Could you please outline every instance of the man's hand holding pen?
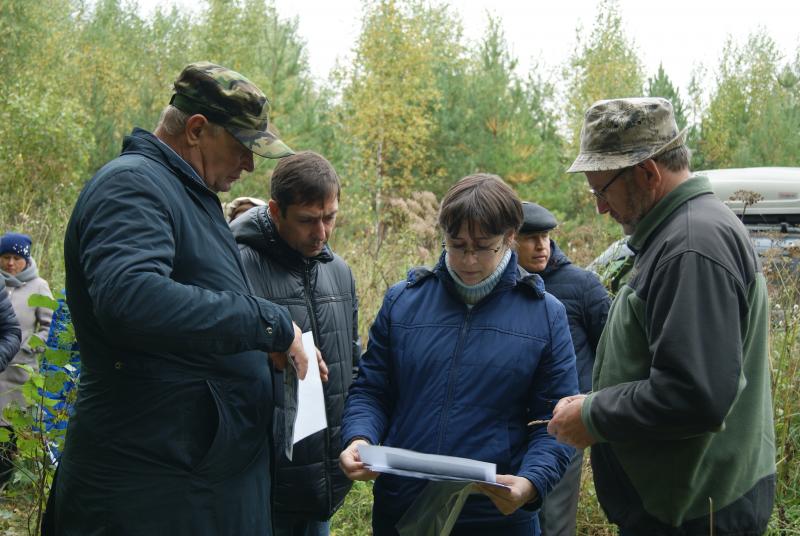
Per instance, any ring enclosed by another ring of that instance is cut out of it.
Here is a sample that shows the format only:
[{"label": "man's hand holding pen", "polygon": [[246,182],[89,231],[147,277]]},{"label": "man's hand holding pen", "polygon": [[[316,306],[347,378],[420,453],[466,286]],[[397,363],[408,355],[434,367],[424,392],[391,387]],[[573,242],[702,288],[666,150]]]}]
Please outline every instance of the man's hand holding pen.
[{"label": "man's hand holding pen", "polygon": [[559,442],[567,444],[576,448],[585,448],[595,443],[596,439],[591,435],[581,419],[581,411],[586,395],[580,394],[562,398],[556,405],[553,411],[553,417],[547,425],[547,429],[548,433],[556,438]]}]

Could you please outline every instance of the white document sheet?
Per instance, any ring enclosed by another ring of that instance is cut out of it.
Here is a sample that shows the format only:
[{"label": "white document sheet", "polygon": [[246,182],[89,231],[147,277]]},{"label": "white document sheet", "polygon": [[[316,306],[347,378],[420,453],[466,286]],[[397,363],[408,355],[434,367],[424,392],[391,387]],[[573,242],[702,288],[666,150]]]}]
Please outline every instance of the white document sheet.
[{"label": "white document sheet", "polygon": [[480,482],[502,487],[508,487],[496,482],[496,464],[458,457],[421,453],[410,450],[390,447],[361,444],[358,448],[362,462],[375,472],[387,473],[430,480],[438,480]]},{"label": "white document sheet", "polygon": [[302,335],[303,348],[308,360],[308,368],[305,380],[298,380],[298,405],[293,434],[293,444],[327,427],[327,423],[323,390],[313,337],[313,333],[309,331]]}]

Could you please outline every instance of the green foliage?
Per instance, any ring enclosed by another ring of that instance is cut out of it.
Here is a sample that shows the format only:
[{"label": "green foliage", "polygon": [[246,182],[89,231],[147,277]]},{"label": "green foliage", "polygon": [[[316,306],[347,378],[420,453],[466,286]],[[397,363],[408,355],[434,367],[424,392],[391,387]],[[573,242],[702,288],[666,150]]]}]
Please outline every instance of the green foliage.
[{"label": "green foliage", "polygon": [[[570,158],[579,153],[580,135],[584,114],[591,104],[598,100],[618,97],[641,96],[644,80],[643,67],[633,44],[625,35],[623,23],[616,0],[602,0],[599,5],[591,33],[585,37],[580,29],[576,31],[576,47],[562,73],[567,85],[565,98],[566,120],[564,126],[567,130],[566,153]],[[573,179],[565,181],[558,202],[572,219],[589,220],[594,210],[594,200],[587,194],[584,185]]]},{"label": "green foliage", "polygon": [[[52,453],[62,449],[65,438],[65,424],[69,417],[68,410],[74,405],[77,389],[67,391],[65,403],[45,395],[47,392],[54,393],[60,392],[66,383],[74,381],[67,374],[68,363],[72,355],[71,351],[46,346],[42,340],[34,335],[28,343],[37,358],[34,366],[15,363],[11,364],[26,371],[28,378],[19,390],[25,402],[19,406],[15,401],[3,409],[3,418],[11,429],[0,428],[0,442],[14,440],[18,451],[13,461],[16,471],[15,487],[10,493],[26,504],[31,513],[26,521],[29,534],[39,534],[41,518],[52,481],[54,469]],[[29,298],[29,305],[57,309],[59,303],[47,296],[35,294]],[[75,341],[74,330],[68,322],[66,328],[59,336],[59,344],[64,348],[72,348]],[[43,362],[49,364],[46,368],[42,367]]]},{"label": "green foliage", "polygon": [[715,90],[703,115],[698,142],[699,154],[695,160],[696,166],[704,168],[735,167],[770,165],[797,165],[800,152],[800,138],[796,135],[800,121],[800,88],[797,64],[784,63],[774,41],[762,30],[753,34],[741,45],[729,39],[723,52],[718,70]]},{"label": "green foliage", "polygon": [[430,141],[433,128],[431,113],[436,108],[440,93],[434,84],[435,59],[423,18],[413,13],[410,6],[395,0],[379,0],[366,6],[362,32],[357,44],[354,65],[346,74],[346,81],[342,93],[342,113],[345,123],[345,133],[355,146],[358,165],[356,172],[358,188],[354,193],[368,196],[379,220],[385,198],[394,195],[407,195],[412,189],[416,177],[428,176],[432,168]]},{"label": "green foliage", "polygon": [[[329,106],[328,93],[313,86],[304,43],[298,35],[298,20],[281,20],[272,2],[264,0],[212,0],[197,26],[197,35],[205,36],[194,43],[193,60],[205,59],[227,66],[244,74],[266,93],[271,105],[270,119],[273,130],[279,133],[284,141],[295,150],[312,149],[328,156],[332,138],[331,128],[326,120]],[[235,185],[229,197],[241,195],[268,197],[270,174],[275,162],[258,158],[255,172]]]},{"label": "green foliage", "polygon": [[641,95],[644,79],[642,64],[632,43],[626,38],[622,19],[619,13],[617,0],[601,0],[592,30],[587,39],[577,31],[577,46],[564,73],[568,85],[567,102],[568,130],[570,134],[570,144],[573,149],[578,148],[584,112],[595,101],[609,98]]},{"label": "green foliage", "polygon": [[668,99],[672,103],[677,125],[680,130],[687,126],[687,120],[684,105],[679,93],[666,73],[663,68],[663,64],[659,64],[658,70],[655,76],[647,79],[646,95],[653,97],[662,97]]},{"label": "green foliage", "polygon": [[449,179],[437,187],[433,185],[434,192],[441,193],[457,179],[470,173],[485,172],[498,174],[519,190],[520,196],[533,198],[551,207],[558,192],[557,179],[563,179],[563,166],[560,159],[563,144],[557,133],[555,117],[547,106],[553,95],[552,85],[541,78],[535,67],[526,80],[520,79],[515,72],[518,62],[510,53],[499,20],[489,17],[487,31],[482,40],[463,62],[456,63],[458,70],[447,70],[440,76],[441,100],[436,116],[437,124],[433,141],[434,145],[445,149],[441,154],[442,174]]}]

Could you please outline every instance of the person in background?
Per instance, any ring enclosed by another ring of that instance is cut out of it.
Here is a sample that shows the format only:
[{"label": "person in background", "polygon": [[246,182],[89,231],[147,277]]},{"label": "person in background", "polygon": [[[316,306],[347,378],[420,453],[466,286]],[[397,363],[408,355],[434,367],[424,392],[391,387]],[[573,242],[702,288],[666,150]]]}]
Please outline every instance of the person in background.
[{"label": "person in background", "polygon": [[741,221],[714,195],[707,177],[690,175],[686,130],[679,132],[671,103],[663,98],[628,98],[596,101],[585,114],[579,154],[568,171],[584,173],[600,214],[607,213],[632,234],[627,245],[636,253],[632,270],[615,297],[597,352],[592,392],[559,400],[547,430],[560,441],[581,449],[591,445],[593,476],[598,499],[610,521],[618,525],[622,536],[707,534],[724,535],[760,535],[766,530],[773,506],[776,481],[775,448],[769,354],[769,309],[766,281],[747,232]]},{"label": "person in background", "polygon": [[227,204],[225,208],[226,218],[229,223],[231,223],[242,214],[252,208],[258,206],[265,206],[266,202],[261,199],[253,197],[237,197]]},{"label": "person in background", "polygon": [[5,370],[8,365],[16,355],[20,348],[21,338],[21,330],[8,294],[4,286],[0,287],[0,371]]},{"label": "person in background", "polygon": [[[22,392],[22,386],[30,377],[27,371],[18,365],[32,366],[35,370],[38,366],[36,354],[44,350],[53,311],[43,307],[29,306],[28,301],[31,296],[37,294],[53,298],[48,283],[39,276],[37,266],[31,254],[32,240],[25,234],[7,233],[0,238],[0,275],[3,279],[21,331],[21,341],[19,350],[5,369],[0,374],[0,412],[12,403],[22,406],[27,404]],[[13,461],[16,450],[16,444],[12,435],[12,440],[0,445],[0,485],[5,484],[13,473]],[[9,424],[2,418],[0,413],[0,426],[10,428]],[[34,336],[42,343],[37,346],[31,344]]]},{"label": "person in background", "polygon": [[[378,476],[361,462],[358,445],[375,444],[474,459],[497,464],[497,480],[509,488],[480,486],[481,494],[469,496],[454,527],[453,535],[498,534],[528,536],[539,533],[536,511],[565,469],[574,450],[556,442],[537,421],[549,419],[555,402],[567,393],[578,393],[575,360],[564,306],[544,290],[540,276],[520,272],[512,245],[523,220],[522,206],[515,192],[496,175],[480,174],[463,177],[444,195],[439,214],[439,225],[444,236],[443,250],[436,268],[412,268],[407,280],[390,287],[370,331],[370,340],[346,402],[343,424],[342,470],[353,480],[369,480]],[[383,473],[374,484],[373,530],[376,536],[397,534],[397,524],[426,486],[426,481]]]},{"label": "person in background", "polygon": [[43,531],[44,535],[79,536],[106,534],[133,536],[271,535],[269,434],[272,424],[272,388],[269,355],[283,368],[292,359],[302,379],[308,367],[299,328],[293,324],[287,309],[251,294],[232,233],[224,217],[218,193],[229,191],[233,183],[254,167],[254,155],[277,159],[294,153],[269,131],[267,97],[242,74],[205,61],[187,65],[175,81],[173,94],[153,133],[137,128],[123,141],[122,154],[101,168],[82,190],[65,231],[66,296],[81,352],[82,368],[77,400],[47,506]]},{"label": "person in background", "polygon": [[360,342],[358,334],[358,305],[354,278],[349,267],[328,245],[339,209],[340,183],[337,173],[328,161],[319,154],[306,151],[279,160],[271,176],[269,203],[248,212],[233,223],[232,230],[239,245],[245,269],[256,295],[287,307],[293,319],[303,332],[311,331],[328,369],[328,380],[324,385],[327,427],[294,445],[291,461],[286,454],[285,420],[291,417],[284,406],[283,374],[277,372],[274,377],[275,401],[275,471],[273,481],[273,526],[276,536],[315,536],[329,534],[329,519],[342,504],[352,484],[338,467],[338,456],[341,449],[341,421],[345,398],[360,355]]},{"label": "person in background", "polygon": [[[610,305],[610,298],[605,288],[595,274],[574,265],[550,236],[550,231],[556,228],[558,222],[551,212],[536,203],[523,202],[523,223],[517,239],[517,252],[520,266],[529,272],[542,276],[546,290],[560,300],[565,306],[576,357],[576,364],[580,393],[588,393],[591,389],[591,379],[597,345],[605,323]],[[544,501],[539,515],[543,536],[575,535],[576,521],[583,457],[583,449],[577,449],[561,481],[553,488]]]}]

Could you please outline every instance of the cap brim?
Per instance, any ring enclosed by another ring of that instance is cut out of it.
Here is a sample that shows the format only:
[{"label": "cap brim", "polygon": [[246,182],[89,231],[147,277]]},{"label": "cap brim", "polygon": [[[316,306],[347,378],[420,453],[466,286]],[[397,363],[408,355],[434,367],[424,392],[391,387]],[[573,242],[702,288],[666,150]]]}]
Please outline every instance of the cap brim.
[{"label": "cap brim", "polygon": [[275,159],[293,155],[294,151],[272,133],[255,130],[239,128],[232,126],[226,126],[225,129],[247,148],[261,157]]},{"label": "cap brim", "polygon": [[689,127],[686,127],[672,139],[665,144],[655,148],[633,149],[625,151],[611,152],[586,152],[579,154],[566,173],[573,173],[614,170],[632,166],[684,144],[686,135]]}]

